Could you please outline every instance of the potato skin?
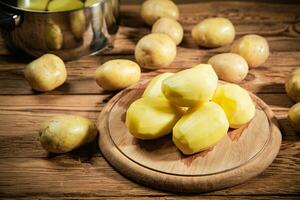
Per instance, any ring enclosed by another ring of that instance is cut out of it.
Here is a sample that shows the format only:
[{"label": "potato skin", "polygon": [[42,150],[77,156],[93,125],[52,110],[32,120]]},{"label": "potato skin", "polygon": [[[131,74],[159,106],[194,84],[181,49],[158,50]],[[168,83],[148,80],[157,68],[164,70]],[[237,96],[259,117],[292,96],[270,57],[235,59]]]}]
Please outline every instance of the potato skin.
[{"label": "potato skin", "polygon": [[152,25],[156,22],[155,21],[162,17],[167,17],[172,18],[176,20],[179,18],[179,10],[175,3],[173,1],[169,0],[147,0],[142,4],[141,11],[141,16],[144,22],[151,26]]},{"label": "potato skin", "polygon": [[94,140],[97,134],[97,129],[93,122],[88,119],[84,117],[72,115],[58,115],[53,117],[52,117],[47,120],[43,123],[39,132],[40,137],[40,141],[44,149],[49,152],[56,153],[63,153],[71,151],[80,146],[90,142]]},{"label": "potato skin", "polygon": [[106,90],[118,90],[123,89],[132,85],[138,82],[140,78],[141,74],[141,70],[138,64],[132,61],[124,59],[114,59],[116,60],[111,60],[107,62],[102,65],[96,70],[95,77],[97,84],[101,87]]},{"label": "potato skin", "polygon": [[164,17],[159,19],[153,24],[152,29],[152,33],[164,33],[166,34],[173,39],[176,44],[177,45],[181,43],[182,41],[184,32],[182,27],[180,23],[173,19]]},{"label": "potato skin", "polygon": [[286,80],[285,85],[285,89],[288,96],[295,102],[300,102],[300,67],[298,67],[290,74]]},{"label": "potato skin", "polygon": [[28,64],[25,68],[24,74],[26,79],[32,88],[35,90],[43,92],[50,91],[60,86],[61,85],[65,82],[67,77],[67,73],[64,62],[57,56],[52,54],[46,54]]},{"label": "potato skin", "polygon": [[235,29],[231,21],[225,18],[220,17],[216,17],[214,18],[209,18],[205,19],[196,25],[192,30],[192,37],[197,44],[204,47],[213,48],[219,47],[225,45],[232,43],[235,37]]},{"label": "potato skin", "polygon": [[298,103],[294,105],[289,109],[288,116],[288,120],[295,131],[300,132],[300,103]]},{"label": "potato skin", "polygon": [[230,53],[235,53],[241,55],[247,62],[249,66],[249,68],[255,68],[263,64],[267,59],[269,55],[269,46],[267,40],[261,36],[252,34],[244,36],[243,37],[235,41],[232,45]]},{"label": "potato skin", "polygon": [[135,58],[140,65],[141,67],[149,69],[157,69],[168,66],[172,63],[176,56],[177,51],[175,42],[167,35],[162,33],[152,33],[150,34],[145,36],[139,40],[135,48]]},{"label": "potato skin", "polygon": [[218,54],[212,57],[208,60],[208,63],[212,65],[218,76],[222,80],[234,83],[238,83],[240,82],[247,76],[248,72],[248,65],[245,59],[239,55],[238,54],[228,53],[221,53],[223,54]]}]

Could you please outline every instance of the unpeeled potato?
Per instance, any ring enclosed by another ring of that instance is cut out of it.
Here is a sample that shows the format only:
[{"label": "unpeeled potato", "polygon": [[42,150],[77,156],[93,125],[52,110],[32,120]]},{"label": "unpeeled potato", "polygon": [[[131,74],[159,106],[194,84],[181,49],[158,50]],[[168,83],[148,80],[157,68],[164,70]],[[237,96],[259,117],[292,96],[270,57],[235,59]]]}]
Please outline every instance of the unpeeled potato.
[{"label": "unpeeled potato", "polygon": [[300,103],[298,103],[296,104],[289,109],[288,115],[288,119],[291,125],[294,129],[295,131],[300,132]]},{"label": "unpeeled potato", "polygon": [[286,80],[285,85],[285,89],[287,93],[287,94],[292,100],[296,102],[300,102],[300,67],[298,67],[290,74]]},{"label": "unpeeled potato", "polygon": [[249,122],[255,115],[255,106],[250,96],[246,90],[235,84],[224,84],[219,87],[216,91],[213,97],[212,101],[220,105],[224,110],[228,119],[231,128],[237,128]]},{"label": "unpeeled potato", "polygon": [[166,98],[160,97],[143,97],[133,102],[128,109],[126,115],[126,125],[129,131],[134,137],[145,140],[151,139],[155,139],[171,133],[173,127],[182,114],[182,111],[178,108],[170,103]]},{"label": "unpeeled potato", "polygon": [[173,141],[176,146],[185,154],[192,154],[208,149],[214,145],[224,137],[227,133],[229,127],[229,123],[223,110],[219,105],[213,102],[206,102],[199,105],[189,109],[185,115],[177,122],[173,129]]}]

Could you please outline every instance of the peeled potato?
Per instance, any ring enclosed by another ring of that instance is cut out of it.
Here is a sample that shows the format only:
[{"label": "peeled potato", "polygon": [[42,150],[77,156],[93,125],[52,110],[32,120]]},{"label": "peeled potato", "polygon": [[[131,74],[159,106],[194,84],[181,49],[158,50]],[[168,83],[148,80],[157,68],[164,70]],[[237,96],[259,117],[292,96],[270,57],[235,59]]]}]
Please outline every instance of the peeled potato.
[{"label": "peeled potato", "polygon": [[162,33],[166,34],[173,39],[176,44],[176,45],[180,44],[183,38],[183,36],[184,32],[182,27],[181,24],[174,19],[164,17],[159,19],[153,24],[152,29],[152,33]]},{"label": "peeled potato", "polygon": [[40,136],[40,141],[44,149],[49,152],[56,153],[63,153],[71,151],[80,146],[90,142],[94,140],[97,134],[97,129],[93,122],[88,119],[84,117],[71,115],[58,115],[53,117],[52,117],[47,120],[43,123],[39,132]]},{"label": "peeled potato", "polygon": [[288,119],[291,125],[294,129],[295,131],[300,132],[300,103],[298,103],[296,104],[290,108],[290,109],[288,113]]},{"label": "peeled potato", "polygon": [[51,0],[49,4],[48,5],[48,11],[66,11],[79,9],[84,7],[84,4],[79,0]]},{"label": "peeled potato", "polygon": [[147,86],[143,94],[143,97],[164,97],[164,94],[162,92],[162,88],[161,90],[162,85],[162,81],[169,77],[173,75],[175,73],[163,73],[153,78]]},{"label": "peeled potato", "polygon": [[287,93],[287,94],[292,100],[296,102],[300,102],[300,67],[298,67],[289,75],[285,83],[285,89]]},{"label": "peeled potato", "polygon": [[28,64],[25,68],[24,74],[26,79],[32,88],[38,91],[50,91],[58,87],[64,83],[67,77],[67,73],[64,62],[57,56],[52,54],[46,54]]},{"label": "peeled potato", "polygon": [[220,105],[224,110],[228,119],[231,128],[237,128],[247,123],[254,117],[255,113],[255,106],[250,96],[246,90],[235,84],[224,84],[219,87],[216,91],[213,97],[212,101]]},{"label": "peeled potato", "polygon": [[146,140],[151,139],[155,139],[171,133],[173,127],[177,121],[181,116],[182,111],[178,107],[174,106],[166,99],[162,97],[144,97],[137,100],[131,104],[127,111],[126,116],[126,125],[129,131],[133,136],[137,138]]},{"label": "peeled potato", "polygon": [[212,57],[208,60],[208,63],[211,64],[220,79],[230,82],[236,83],[240,82],[247,76],[248,72],[248,65],[245,59],[239,55],[238,54],[228,53],[221,53],[223,54],[218,54]]},{"label": "peeled potato", "polygon": [[255,68],[263,64],[267,59],[269,55],[269,46],[267,40],[261,36],[252,34],[250,35],[246,35],[239,39],[234,42],[231,48],[231,53],[235,53],[241,55],[247,62],[250,68]]},{"label": "peeled potato", "polygon": [[95,4],[103,1],[104,0],[86,0],[84,5],[85,7],[89,7]]},{"label": "peeled potato", "polygon": [[212,48],[218,47],[232,43],[235,37],[235,30],[233,25],[230,20],[220,17],[216,17],[212,18],[209,18],[205,19],[196,25],[192,30],[192,37],[197,44],[201,46]]},{"label": "peeled potato", "polygon": [[179,72],[169,77],[163,81],[162,88],[163,93],[168,100],[175,104],[179,106],[185,107],[189,107],[197,105],[197,104],[211,100],[215,91],[217,87],[218,82],[218,78],[214,70],[211,65],[207,64],[201,64],[192,68],[185,70]]},{"label": "peeled potato", "polygon": [[123,89],[132,85],[138,82],[140,78],[141,74],[141,71],[139,65],[132,61],[124,59],[114,59],[116,60],[111,60],[107,62],[102,65],[96,70],[95,77],[97,84],[101,87],[106,90],[118,90]]},{"label": "peeled potato", "polygon": [[17,4],[19,8],[31,10],[35,10],[44,11],[47,9],[47,5],[50,0],[18,0]]},{"label": "peeled potato", "polygon": [[207,149],[213,146],[224,137],[227,133],[229,127],[229,123],[223,110],[218,104],[211,102],[206,102],[194,107],[189,109],[185,115],[178,121],[173,129],[173,141],[176,146],[185,154],[193,154]]},{"label": "peeled potato", "polygon": [[147,0],[142,4],[141,11],[141,16],[145,23],[147,23],[148,25],[152,25],[156,22],[155,21],[162,17],[167,17],[172,18],[176,20],[179,18],[179,11],[176,5],[173,1],[169,0]]},{"label": "peeled potato", "polygon": [[144,68],[151,69],[156,69],[168,66],[172,63],[176,56],[176,52],[177,52],[175,43],[168,35],[161,33],[154,33],[147,35],[140,39],[137,44],[135,48],[135,58],[140,65]]}]

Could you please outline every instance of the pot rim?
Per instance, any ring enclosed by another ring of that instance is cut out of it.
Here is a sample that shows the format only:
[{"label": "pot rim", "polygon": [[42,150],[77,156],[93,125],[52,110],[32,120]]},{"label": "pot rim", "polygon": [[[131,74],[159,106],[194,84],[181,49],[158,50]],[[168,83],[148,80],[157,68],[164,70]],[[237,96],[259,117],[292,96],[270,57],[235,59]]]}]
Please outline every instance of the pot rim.
[{"label": "pot rim", "polygon": [[0,1],[0,5],[1,4],[8,7],[16,10],[19,11],[34,13],[41,14],[49,14],[62,13],[66,13],[79,11],[95,7],[98,7],[99,5],[107,3],[107,1],[112,1],[110,0],[102,0],[102,1],[95,3],[87,7],[80,8],[71,10],[63,11],[47,11],[33,10],[25,9],[14,6],[13,6],[2,1]]}]

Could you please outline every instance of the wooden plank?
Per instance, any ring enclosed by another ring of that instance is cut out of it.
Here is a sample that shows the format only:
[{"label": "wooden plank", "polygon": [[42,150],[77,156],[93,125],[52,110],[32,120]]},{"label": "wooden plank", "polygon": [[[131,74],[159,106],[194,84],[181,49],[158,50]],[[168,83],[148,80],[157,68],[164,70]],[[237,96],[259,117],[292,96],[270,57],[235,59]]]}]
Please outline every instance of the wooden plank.
[{"label": "wooden plank", "polygon": [[[88,196],[92,195],[99,196],[108,196],[112,195],[111,191],[114,191],[113,196],[132,196],[173,195],[171,194],[152,190],[136,184],[128,180],[113,170],[102,157],[91,157],[89,158],[77,156],[70,157],[65,154],[46,158],[6,158],[0,159],[0,196],[13,197],[27,195],[39,195],[54,196],[62,194],[69,196]],[[252,195],[250,194],[262,195],[266,194],[271,195],[295,195],[299,194],[300,188],[300,181],[299,177],[300,165],[300,159],[298,155],[300,148],[300,142],[295,142],[281,146],[283,148],[274,162],[268,169],[259,176],[241,185],[228,189],[210,193],[208,195]]]},{"label": "wooden plank", "polygon": [[[77,61],[67,62],[68,78],[65,84],[53,91],[45,93],[37,93],[32,90],[23,75],[23,69],[27,62],[22,61],[12,63],[12,58],[7,58],[0,61],[0,94],[108,94],[97,85],[94,79],[94,72],[98,66],[108,60],[112,59],[121,58],[134,60],[133,56],[130,55],[126,56],[115,55],[106,57],[96,56],[85,57]],[[300,66],[300,52],[274,52],[263,66],[256,69],[251,69],[247,77],[240,85],[253,92],[260,93],[285,93],[284,87],[284,83],[287,76],[293,69]],[[209,58],[216,54],[208,51],[195,50],[189,53],[188,51],[180,50],[176,59],[171,65],[170,67],[161,69],[157,71],[143,71],[143,78],[152,77],[158,73],[170,71],[176,71],[193,66],[200,63],[206,63]]]}]

